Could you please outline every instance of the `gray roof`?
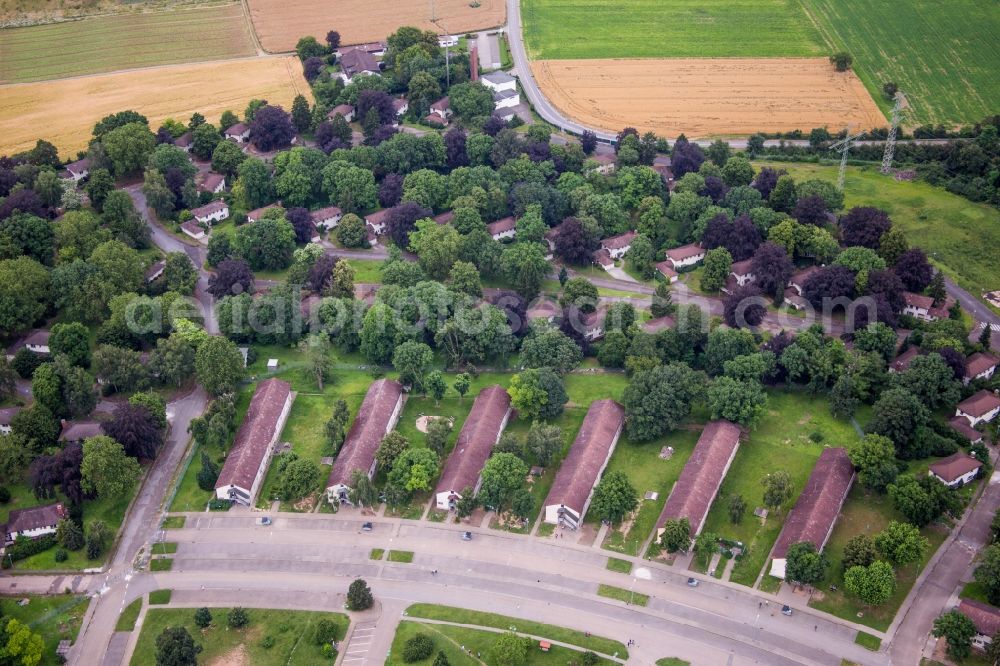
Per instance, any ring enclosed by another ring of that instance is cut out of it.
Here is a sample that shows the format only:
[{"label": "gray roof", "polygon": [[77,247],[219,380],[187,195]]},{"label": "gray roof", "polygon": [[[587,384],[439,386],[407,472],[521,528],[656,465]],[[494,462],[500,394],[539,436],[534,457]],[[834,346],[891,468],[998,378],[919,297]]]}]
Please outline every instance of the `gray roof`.
[{"label": "gray roof", "polygon": [[503,90],[494,92],[493,96],[495,101],[501,101],[499,100],[507,99],[519,96],[518,92],[514,90]]},{"label": "gray roof", "polygon": [[505,71],[500,70],[485,74],[480,77],[496,85],[499,85],[515,81],[516,79]]}]

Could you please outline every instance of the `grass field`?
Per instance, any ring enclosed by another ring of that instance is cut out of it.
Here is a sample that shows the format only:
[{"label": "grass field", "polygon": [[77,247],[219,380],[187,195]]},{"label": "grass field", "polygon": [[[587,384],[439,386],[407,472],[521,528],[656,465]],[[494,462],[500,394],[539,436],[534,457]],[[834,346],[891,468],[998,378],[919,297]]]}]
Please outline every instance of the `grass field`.
[{"label": "grass field", "polygon": [[637,593],[628,589],[604,584],[600,584],[598,588],[597,595],[621,601],[631,605],[644,606],[648,605],[649,596],[644,594]]},{"label": "grass field", "polygon": [[[240,3],[221,6],[108,16],[29,27],[0,30],[0,83],[28,82],[150,66],[214,60],[255,55],[253,43]],[[177,42],[183,34],[183,46]]]},{"label": "grass field", "polygon": [[101,15],[134,13],[187,6],[204,6],[216,4],[228,4],[232,0],[133,0],[129,2],[118,0],[0,0],[0,27],[29,25]]},{"label": "grass field", "polygon": [[[240,663],[258,666],[302,666],[324,663],[320,649],[312,640],[312,626],[321,618],[333,619],[339,626],[337,640],[343,639],[349,620],[344,614],[336,613],[259,609],[247,609],[251,624],[240,630],[230,630],[226,625],[227,608],[212,608],[213,623],[209,629],[203,631],[194,624],[194,609],[150,609],[147,613],[130,663],[134,666],[155,665],[156,661],[155,640],[167,626],[184,626],[202,648],[197,660],[202,664],[225,663]],[[266,649],[262,644],[264,637],[272,637],[274,644]]]},{"label": "grass field", "polygon": [[122,612],[119,617],[116,626],[115,631],[122,632],[129,632],[134,629],[142,606],[142,596],[131,602]]},{"label": "grass field", "polygon": [[819,36],[796,0],[658,0],[522,0],[523,28],[530,56],[536,59],[556,59],[640,57],[824,56]]},{"label": "grass field", "polygon": [[[33,632],[40,634],[44,642],[41,665],[48,666],[61,663],[56,657],[56,649],[60,640],[75,640],[90,601],[89,597],[66,594],[47,596],[24,594],[19,594],[15,597],[2,597],[3,614],[28,625]],[[24,606],[17,605],[16,600],[28,598],[30,602]]]},{"label": "grass field", "polygon": [[[963,287],[978,297],[983,291],[1000,288],[1000,270],[996,261],[995,248],[1000,247],[1000,211],[987,205],[974,203],[927,183],[898,181],[878,173],[876,167],[848,167],[845,183],[845,207],[862,205],[873,206],[886,210],[895,224],[904,230],[910,243],[923,248],[936,265]],[[786,170],[797,180],[816,178],[832,182],[837,179],[837,167],[811,164],[775,163],[769,165]]]},{"label": "grass field", "polygon": [[200,112],[211,122],[216,122],[225,109],[241,112],[251,98],[261,98],[289,109],[296,94],[308,94],[308,86],[302,76],[300,63],[293,57],[245,59],[163,67],[156,70],[141,70],[52,81],[0,86],[0,153],[13,153],[33,147],[39,136],[55,144],[63,157],[72,157],[87,146],[94,124],[104,116],[125,109],[133,109],[145,115],[154,129],[168,116],[185,120],[194,112]]}]

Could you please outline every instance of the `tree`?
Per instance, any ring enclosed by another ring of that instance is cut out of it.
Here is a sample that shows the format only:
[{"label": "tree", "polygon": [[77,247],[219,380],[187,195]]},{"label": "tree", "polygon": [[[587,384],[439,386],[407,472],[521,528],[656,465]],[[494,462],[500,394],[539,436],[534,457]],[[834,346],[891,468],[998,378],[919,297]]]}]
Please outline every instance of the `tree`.
[{"label": "tree", "polygon": [[253,270],[281,270],[291,265],[295,246],[295,230],[279,210],[277,216],[269,212],[256,222],[238,227],[234,235],[232,243],[234,252],[245,260]]},{"label": "tree", "polygon": [[560,374],[568,372],[577,367],[582,360],[583,354],[579,347],[573,340],[557,329],[546,328],[538,332],[534,332],[522,340],[521,348],[520,361],[523,366],[529,368],[536,368],[547,367]]},{"label": "tree", "polygon": [[163,436],[163,431],[159,424],[158,420],[145,405],[122,404],[115,411],[113,419],[105,423],[103,427],[106,434],[121,444],[128,456],[139,459],[154,459],[159,446],[162,442]]},{"label": "tree", "polygon": [[300,94],[294,98],[291,109],[291,117],[292,123],[296,131],[300,133],[307,131],[311,125],[311,114],[309,104],[305,97]]},{"label": "tree", "polygon": [[312,494],[319,486],[321,479],[321,472],[319,468],[312,460],[298,458],[287,463],[281,472],[278,482],[278,494],[285,501],[297,501]]},{"label": "tree", "polygon": [[512,404],[521,416],[528,418],[552,418],[562,413],[563,407],[568,400],[563,383],[561,378],[548,368],[542,368],[538,369],[530,368],[512,377],[508,392],[511,397]]},{"label": "tree", "polygon": [[702,290],[713,292],[719,291],[728,278],[733,259],[728,250],[722,247],[718,247],[708,251],[705,256],[704,265],[704,271],[701,277],[701,281],[700,285]]},{"label": "tree", "polygon": [[378,191],[372,171],[349,163],[335,160],[322,169],[322,190],[329,196],[330,200],[349,213],[358,213],[376,206]]},{"label": "tree", "polygon": [[844,72],[850,69],[853,59],[849,53],[843,52],[837,52],[829,57],[830,62],[835,65],[836,72]]},{"label": "tree", "polygon": [[196,666],[198,662],[197,655],[202,651],[202,646],[196,644],[184,626],[171,626],[164,629],[156,639],[156,666]]},{"label": "tree", "polygon": [[660,539],[660,545],[670,553],[679,551],[686,552],[690,544],[691,538],[691,528],[689,520],[685,517],[678,519],[669,519],[665,521]]},{"label": "tree", "polygon": [[120,126],[106,133],[101,139],[101,143],[117,178],[133,175],[141,170],[146,164],[155,146],[155,136],[149,129],[147,125],[137,122],[132,122]]},{"label": "tree", "polygon": [[426,438],[427,447],[439,455],[443,454],[449,436],[452,430],[452,424],[449,418],[437,417],[431,419],[427,425]]},{"label": "tree", "polygon": [[210,492],[214,491],[218,479],[219,473],[218,467],[211,459],[205,451],[201,451],[201,467],[197,475],[198,487],[205,491]]},{"label": "tree", "polygon": [[90,362],[89,331],[83,324],[76,322],[55,324],[50,331],[49,346],[50,352],[53,357],[63,355],[71,365],[88,366]]},{"label": "tree", "polygon": [[897,472],[895,461],[895,451],[892,440],[882,435],[869,433],[860,441],[849,445],[849,455],[852,463],[858,470],[858,477],[862,484],[871,489],[883,492],[887,486],[895,480]]},{"label": "tree", "polygon": [[141,474],[141,468],[136,459],[126,455],[123,445],[108,436],[97,436],[86,439],[83,443],[83,461],[81,466],[82,486],[86,492],[95,494],[102,498],[122,496],[130,491]]},{"label": "tree", "polygon": [[488,116],[493,112],[494,104],[491,91],[480,83],[474,82],[472,83],[462,83],[454,85],[448,90],[450,106],[459,117],[469,119],[477,117]]},{"label": "tree", "polygon": [[381,468],[387,470],[391,469],[399,456],[410,447],[407,439],[397,431],[391,431],[382,439],[375,454],[375,458]]},{"label": "tree", "polygon": [[328,378],[333,366],[333,359],[330,352],[330,342],[328,336],[324,334],[313,334],[300,342],[298,346],[304,357],[308,369],[315,379],[319,390],[323,391],[324,380]]},{"label": "tree", "polygon": [[191,153],[200,159],[206,160],[211,158],[216,148],[222,141],[222,136],[218,129],[213,125],[208,123],[204,123],[194,128],[192,132],[192,136]]},{"label": "tree", "polygon": [[349,213],[344,216],[339,223],[336,234],[338,242],[342,245],[349,248],[355,248],[364,247],[368,245],[365,222],[355,214]]},{"label": "tree", "polygon": [[1000,602],[1000,545],[994,544],[985,548],[981,553],[979,563],[974,572],[974,580],[982,585],[985,589],[989,603],[996,605]]},{"label": "tree", "polygon": [[104,201],[107,195],[114,190],[115,186],[114,179],[108,170],[103,168],[99,168],[91,171],[84,189],[90,199],[92,204],[99,213],[102,210]]},{"label": "tree", "polygon": [[582,222],[574,216],[566,220],[556,228],[553,241],[554,245],[553,254],[569,264],[581,265],[589,263],[594,245],[593,239],[584,227]]},{"label": "tree", "polygon": [[599,519],[613,524],[620,521],[638,506],[638,494],[626,475],[620,471],[612,471],[604,475],[594,491],[594,495],[590,509]]},{"label": "tree", "polygon": [[410,250],[417,254],[420,266],[426,271],[428,275],[437,280],[443,280],[451,270],[459,255],[460,235],[451,225],[440,225],[431,219],[424,219],[417,222],[415,231],[410,234]]},{"label": "tree", "polygon": [[7,337],[31,327],[43,314],[50,300],[50,277],[48,271],[38,262],[28,257],[21,257],[0,261],[0,331]]},{"label": "tree", "polygon": [[462,399],[471,386],[471,376],[467,373],[461,373],[456,376],[453,387]]},{"label": "tree", "polygon": [[746,503],[742,495],[738,494],[735,494],[730,497],[728,506],[730,521],[735,525],[740,524],[745,513],[746,509]]},{"label": "tree", "polygon": [[860,246],[878,250],[881,246],[883,237],[892,228],[892,222],[887,213],[880,209],[872,207],[854,207],[844,216],[839,221],[843,243],[847,246]]},{"label": "tree", "polygon": [[104,551],[105,546],[108,540],[112,535],[110,530],[103,521],[95,520],[87,526],[85,539],[86,545],[86,552],[87,558],[92,560],[99,558]]},{"label": "tree", "polygon": [[400,373],[400,379],[403,383],[410,384],[419,389],[423,386],[424,376],[433,362],[433,352],[429,346],[421,342],[407,341],[398,346],[393,353],[392,364]]},{"label": "tree", "polygon": [[528,650],[531,640],[512,632],[505,632],[499,636],[493,644],[488,654],[489,658],[489,663],[498,666],[522,666],[527,662]]},{"label": "tree", "polygon": [[522,487],[529,471],[525,462],[512,453],[501,452],[493,454],[486,463],[482,471],[480,489],[478,495],[479,500],[484,505],[491,508],[499,513],[511,500],[515,492]]},{"label": "tree", "polygon": [[715,140],[705,151],[706,157],[719,167],[723,167],[730,157],[730,148],[728,143],[722,140]]},{"label": "tree", "polygon": [[231,341],[225,338],[213,336],[204,341],[197,349],[195,356],[195,370],[198,380],[210,394],[216,396],[234,391],[237,383],[244,377],[244,363],[242,355],[236,345]]},{"label": "tree", "polygon": [[926,355],[920,355],[913,359],[910,365],[898,378],[899,385],[909,391],[930,409],[937,409],[943,406],[950,406],[958,402],[961,393],[960,383],[955,377],[953,370],[939,353],[933,352]]},{"label": "tree", "polygon": [[763,414],[767,404],[767,395],[758,381],[742,381],[725,376],[716,378],[708,387],[707,396],[713,419],[724,419],[748,426],[755,424]]},{"label": "tree", "polygon": [[842,565],[845,571],[856,566],[863,567],[867,567],[873,563],[877,558],[878,552],[876,548],[874,539],[866,534],[858,534],[851,538],[844,546]]},{"label": "tree", "polygon": [[151,353],[149,363],[150,372],[157,376],[164,383],[178,386],[194,373],[195,348],[177,334],[172,334],[170,337],[157,339],[156,347]]},{"label": "tree", "polygon": [[324,432],[328,446],[334,455],[338,452],[345,439],[345,429],[350,417],[350,413],[345,401],[339,398],[334,406],[331,416],[324,426]]},{"label": "tree", "polygon": [[424,383],[424,387],[427,393],[431,395],[435,401],[436,406],[447,391],[447,385],[444,379],[443,373],[439,370],[433,370],[427,374]]},{"label": "tree", "polygon": [[447,657],[443,651],[439,651],[432,665],[433,666],[451,666],[449,661]]},{"label": "tree", "polygon": [[23,438],[28,449],[35,452],[41,452],[46,448],[55,445],[61,429],[59,421],[51,410],[41,403],[37,402],[15,414],[11,421],[12,432]]},{"label": "tree", "polygon": [[945,512],[953,510],[960,506],[950,489],[932,477],[922,477],[918,479],[911,475],[903,475],[896,479],[895,483],[888,485],[887,490],[895,508],[911,523],[919,527],[925,526]]},{"label": "tree", "polygon": [[971,655],[972,639],[979,633],[972,620],[958,610],[951,610],[935,618],[932,633],[935,637],[945,637],[947,644],[947,654],[957,661],[961,661]]},{"label": "tree", "polygon": [[387,486],[401,490],[407,498],[417,491],[426,491],[431,489],[431,483],[438,475],[440,468],[440,459],[437,453],[427,448],[407,448],[395,459],[387,479]]},{"label": "tree", "polygon": [[728,187],[745,186],[750,185],[754,178],[754,170],[749,160],[741,155],[736,155],[728,159],[725,163],[722,169],[722,177]]},{"label": "tree", "polygon": [[250,124],[250,141],[261,151],[265,152],[288,147],[295,136],[295,129],[288,113],[278,106],[266,105],[256,111]]},{"label": "tree", "polygon": [[597,287],[587,279],[582,277],[576,277],[568,280],[565,285],[560,299],[560,303],[564,308],[572,305],[581,312],[586,313],[591,313],[596,310],[596,306],[599,300],[599,296]]},{"label": "tree", "polygon": [[247,158],[237,143],[230,141],[220,141],[216,146],[212,154],[212,169],[217,172],[222,174],[231,179],[235,178],[239,167]]},{"label": "tree", "polygon": [[867,428],[867,432],[883,435],[893,441],[898,457],[905,459],[919,457],[913,443],[917,429],[927,423],[930,417],[929,411],[918,398],[909,391],[902,387],[885,390],[874,406],[872,419]]},{"label": "tree", "polygon": [[417,633],[410,637],[404,644],[401,657],[405,663],[411,663],[427,659],[434,653],[434,642],[427,634],[421,633]]},{"label": "tree", "polygon": [[388,363],[394,350],[397,332],[395,312],[387,305],[377,301],[364,315],[360,337],[360,351],[370,363],[378,365]]},{"label": "tree", "polygon": [[755,277],[754,283],[760,290],[776,299],[781,299],[794,267],[793,262],[783,247],[769,241],[760,245],[754,253],[751,264],[751,271]]},{"label": "tree", "polygon": [[929,262],[924,251],[918,248],[912,248],[901,254],[895,263],[893,269],[900,278],[906,288],[910,291],[919,293],[928,287],[933,277],[934,271]]},{"label": "tree", "polygon": [[635,373],[624,392],[623,399],[627,418],[626,426],[629,437],[635,441],[649,441],[677,427],[689,415],[692,402],[704,393],[704,378],[685,364],[679,363],[669,363],[649,370]]},{"label": "tree", "polygon": [[879,533],[875,536],[874,543],[884,558],[894,566],[902,566],[921,559],[929,546],[928,540],[922,536],[916,527],[907,523],[892,521]]},{"label": "tree", "polygon": [[763,495],[763,503],[773,511],[777,511],[785,501],[787,501],[791,495],[791,484],[789,474],[783,470],[769,473],[761,479],[761,484],[764,488]]},{"label": "tree", "polygon": [[474,264],[463,261],[455,261],[452,265],[448,278],[448,284],[449,288],[457,292],[474,297],[480,297],[482,294],[482,290],[480,273]]},{"label": "tree", "polygon": [[786,556],[785,579],[809,585],[816,584],[824,578],[828,563],[827,559],[822,553],[818,552],[815,545],[810,542],[800,542],[791,545],[787,551]]},{"label": "tree", "polygon": [[534,422],[528,433],[525,447],[526,451],[533,455],[538,464],[544,467],[548,466],[555,454],[561,449],[562,443],[561,431],[559,427],[538,422]]},{"label": "tree", "polygon": [[516,243],[506,247],[501,257],[501,263],[503,271],[514,287],[525,299],[531,300],[539,293],[542,282],[550,270],[549,263],[545,258],[545,251],[539,243]]},{"label": "tree", "polygon": [[83,531],[78,524],[67,518],[63,518],[57,523],[56,538],[59,544],[69,551],[79,551],[85,546],[85,539]]},{"label": "tree", "polygon": [[374,603],[374,599],[371,590],[365,580],[359,578],[354,580],[350,585],[348,589],[346,606],[348,610],[355,611],[361,611],[366,610],[372,607]]},{"label": "tree", "polygon": [[199,628],[206,629],[211,625],[213,618],[209,608],[203,607],[195,611],[194,618],[195,623]]},{"label": "tree", "polygon": [[235,607],[231,609],[227,615],[227,624],[230,629],[243,629],[248,625],[250,621],[248,612],[243,607]]},{"label": "tree", "polygon": [[869,606],[877,606],[886,602],[892,594],[895,588],[895,572],[889,564],[883,561],[876,560],[866,567],[857,565],[847,569],[844,575],[844,582],[846,590],[856,596]]}]

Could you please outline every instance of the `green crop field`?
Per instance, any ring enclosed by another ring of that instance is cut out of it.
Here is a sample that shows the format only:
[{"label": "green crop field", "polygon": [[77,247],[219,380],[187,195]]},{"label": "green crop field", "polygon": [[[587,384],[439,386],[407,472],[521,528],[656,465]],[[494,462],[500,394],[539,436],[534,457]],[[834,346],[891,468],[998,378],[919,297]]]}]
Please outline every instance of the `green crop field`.
[{"label": "green crop field", "polygon": [[524,34],[531,58],[548,59],[634,57],[686,57],[821,56],[825,54],[820,37],[796,0],[595,0],[521,0]]},{"label": "green crop field", "polygon": [[247,23],[239,3],[221,6],[101,17],[21,28],[0,29],[0,83],[14,83],[53,79],[148,66],[203,61],[254,55],[255,51]]}]

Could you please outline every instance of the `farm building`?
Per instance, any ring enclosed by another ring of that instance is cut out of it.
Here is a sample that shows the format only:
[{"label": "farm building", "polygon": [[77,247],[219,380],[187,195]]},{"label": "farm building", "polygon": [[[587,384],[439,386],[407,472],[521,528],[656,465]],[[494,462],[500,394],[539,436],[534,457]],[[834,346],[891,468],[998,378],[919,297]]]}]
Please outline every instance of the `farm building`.
[{"label": "farm building", "polygon": [[614,400],[599,400],[592,403],[568,454],[556,476],[545,503],[544,522],[577,529],[584,518],[592,498],[594,490],[606,467],[621,434],[625,419],[624,408]]},{"label": "farm building", "polygon": [[224,175],[214,172],[207,172],[201,179],[198,189],[199,192],[207,192],[213,194],[217,194],[223,192],[226,186],[226,180]]},{"label": "farm building", "polygon": [[272,209],[283,209],[280,204],[274,203],[276,204],[270,204],[266,206],[252,210],[247,213],[247,221],[251,223],[259,221],[265,212]]},{"label": "farm building", "polygon": [[963,451],[959,451],[930,465],[928,469],[928,475],[937,479],[951,488],[961,487],[975,479],[983,465],[979,460]]},{"label": "farm building", "polygon": [[430,104],[430,115],[435,115],[445,121],[451,116],[453,112],[450,107],[450,100],[448,96],[446,96]]},{"label": "farm building", "polygon": [[808,278],[820,270],[818,266],[809,266],[792,274],[790,278],[787,286],[795,291],[798,296],[802,296],[803,287]]},{"label": "farm building", "polygon": [[0,434],[9,434],[12,430],[11,425],[13,418],[20,412],[22,407],[12,407],[0,408]]},{"label": "farm building", "polygon": [[435,508],[446,511],[453,509],[466,488],[472,488],[474,496],[479,491],[481,472],[492,451],[493,446],[498,442],[509,419],[512,410],[510,397],[502,386],[492,385],[480,391],[458,436],[455,446],[444,467],[435,492]]},{"label": "farm building", "polygon": [[695,265],[704,259],[705,255],[705,250],[696,244],[691,244],[671,249],[666,251],[667,260],[675,270]]},{"label": "farm building", "polygon": [[199,223],[211,225],[215,223],[220,222],[229,216],[229,209],[227,204],[223,201],[217,200],[200,207],[195,208],[190,211],[194,219]]},{"label": "farm building", "polygon": [[338,115],[342,116],[345,121],[349,123],[353,121],[355,116],[355,112],[354,107],[349,104],[341,104],[334,107],[327,115],[328,119],[333,120]]},{"label": "farm building", "polygon": [[276,378],[270,378],[259,383],[251,399],[248,411],[236,435],[234,442],[227,455],[215,486],[216,497],[248,506],[252,505],[263,481],[270,461],[273,447],[280,435],[289,414],[294,396],[289,383]]},{"label": "farm building", "polygon": [[607,250],[602,248],[592,253],[591,257],[594,264],[602,268],[607,271],[614,267],[614,261],[610,254]]},{"label": "farm building", "polygon": [[311,212],[310,215],[314,226],[321,229],[328,230],[337,226],[342,216],[342,210],[338,207],[333,206],[322,208]]},{"label": "farm building", "polygon": [[913,346],[896,356],[890,364],[888,370],[892,373],[901,373],[907,370],[915,358],[921,355],[921,350],[917,347]]},{"label": "farm building", "polygon": [[963,383],[967,385],[973,381],[981,379],[988,380],[993,377],[997,366],[1000,362],[1000,359],[989,353],[977,352],[967,358],[965,364],[965,371]]},{"label": "farm building", "polygon": [[185,222],[180,225],[182,232],[196,240],[202,240],[206,235],[204,228],[198,223],[190,219],[189,221]]},{"label": "farm building", "polygon": [[506,217],[491,223],[487,224],[487,230],[494,240],[501,240],[507,238],[513,238],[516,234],[516,223],[513,217]]},{"label": "farm building", "polygon": [[855,476],[854,468],[845,448],[827,448],[822,452],[803,490],[786,520],[772,551],[771,575],[781,579],[785,579],[786,556],[789,548],[794,544],[802,542],[812,543],[818,551],[822,551],[832,532]]},{"label": "farm building", "polygon": [[956,610],[971,620],[976,628],[976,634],[972,640],[972,645],[981,650],[992,642],[992,638],[1000,629],[1000,609],[985,603],[975,600],[962,598]]},{"label": "farm building", "polygon": [[104,433],[102,424],[97,421],[63,421],[59,441],[65,443],[81,442],[88,438],[103,435]]},{"label": "farm building", "polygon": [[684,467],[667,500],[657,522],[657,539],[668,520],[686,518],[690,523],[692,536],[696,536],[702,529],[710,507],[737,452],[742,432],[737,425],[729,421],[717,420],[708,423],[703,430],[689,459]]},{"label": "farm building", "polygon": [[494,92],[493,95],[495,109],[507,109],[518,106],[520,103],[520,97],[518,91],[503,90],[505,91]]},{"label": "farm building", "polygon": [[601,240],[600,245],[601,249],[606,250],[610,255],[612,259],[620,259],[627,253],[631,246],[631,242],[638,234],[634,231],[628,231],[628,232]]},{"label": "farm building", "polygon": [[956,411],[956,416],[965,417],[972,427],[984,422],[991,422],[1000,412],[1000,399],[995,394],[986,390],[982,390],[958,404]]},{"label": "farm building", "polygon": [[382,439],[395,427],[402,409],[404,398],[402,385],[394,380],[381,379],[372,383],[362,403],[331,470],[326,489],[328,500],[333,503],[351,504],[349,496],[354,471],[360,471],[372,478],[376,468],[375,454]]},{"label": "farm building", "polygon": [[339,60],[339,64],[341,68],[339,75],[345,84],[350,83],[353,78],[357,76],[379,75],[380,71],[379,65],[372,54],[360,48],[356,48],[350,50],[343,54]]},{"label": "farm building", "polygon": [[957,433],[961,435],[968,440],[970,444],[975,444],[983,441],[983,434],[971,426],[966,419],[960,416],[954,416],[949,421],[950,427]]},{"label": "farm building", "polygon": [[244,143],[249,140],[250,132],[250,128],[248,124],[241,122],[239,122],[226,129],[223,133],[224,138],[232,140],[238,143]]},{"label": "farm building", "polygon": [[19,537],[36,538],[49,534],[55,533],[59,521],[69,516],[61,502],[52,504],[21,509],[15,509],[10,511],[7,524],[3,528],[5,536],[5,543],[9,545]]},{"label": "farm building", "polygon": [[384,209],[382,210],[376,211],[365,216],[365,221],[372,227],[376,234],[381,234],[385,232],[390,209]]},{"label": "farm building", "polygon": [[498,70],[481,76],[479,80],[486,87],[490,89],[494,92],[513,91],[517,91],[517,79],[505,71]]},{"label": "farm building", "polygon": [[78,182],[89,175],[90,160],[87,157],[67,164],[65,169],[67,177],[75,182]]},{"label": "farm building", "polygon": [[162,260],[158,261],[154,262],[146,272],[145,277],[147,283],[151,283],[160,277],[164,273],[166,262]]}]

